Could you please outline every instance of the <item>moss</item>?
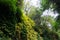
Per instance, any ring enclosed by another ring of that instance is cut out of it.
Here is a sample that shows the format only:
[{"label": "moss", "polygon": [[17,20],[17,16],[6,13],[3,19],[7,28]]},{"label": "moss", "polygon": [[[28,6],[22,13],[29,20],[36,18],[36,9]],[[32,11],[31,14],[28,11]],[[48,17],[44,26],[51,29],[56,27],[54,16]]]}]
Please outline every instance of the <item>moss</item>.
[{"label": "moss", "polygon": [[16,27],[19,28],[20,28],[20,36],[22,37],[19,37],[23,40],[39,40],[37,39],[38,35],[37,37],[38,33],[36,32],[35,32],[33,28],[35,24],[31,19],[24,14],[23,13],[21,17],[20,17],[22,21],[23,22],[18,23]]}]

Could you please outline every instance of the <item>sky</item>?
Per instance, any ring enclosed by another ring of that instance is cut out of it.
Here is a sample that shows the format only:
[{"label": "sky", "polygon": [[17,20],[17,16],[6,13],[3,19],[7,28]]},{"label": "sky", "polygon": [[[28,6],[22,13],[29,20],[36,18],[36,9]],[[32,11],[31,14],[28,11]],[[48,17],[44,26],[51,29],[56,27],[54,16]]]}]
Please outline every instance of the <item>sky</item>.
[{"label": "sky", "polygon": [[42,16],[50,16],[54,18],[55,18],[59,15],[57,11],[53,12],[53,10],[51,9],[46,10],[44,11]]},{"label": "sky", "polygon": [[31,3],[33,6],[38,7],[39,5],[39,1],[37,0],[32,0]]},{"label": "sky", "polygon": [[30,5],[37,7],[39,6],[39,1],[37,0],[23,0],[26,2],[24,3],[30,2]]}]

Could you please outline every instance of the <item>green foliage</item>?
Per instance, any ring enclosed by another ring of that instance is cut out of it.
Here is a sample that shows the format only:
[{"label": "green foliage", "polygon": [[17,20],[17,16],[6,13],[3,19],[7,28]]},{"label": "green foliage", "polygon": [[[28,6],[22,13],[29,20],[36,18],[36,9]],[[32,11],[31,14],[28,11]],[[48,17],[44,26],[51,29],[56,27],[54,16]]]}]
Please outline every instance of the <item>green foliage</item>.
[{"label": "green foliage", "polygon": [[[42,6],[41,5],[42,10],[48,9],[50,5],[50,4],[49,0],[42,0],[41,4]],[[47,7],[47,5],[48,5],[48,6]]]},{"label": "green foliage", "polygon": [[15,27],[16,20],[15,16],[17,7],[16,6],[16,0],[0,0],[0,29],[3,33],[2,37],[3,36],[7,36],[13,38],[14,37]]},{"label": "green foliage", "polygon": [[53,17],[49,16],[45,16],[41,18],[43,19],[41,20],[46,20],[44,21],[48,22],[53,26],[55,26],[56,22],[55,18],[54,20]]},{"label": "green foliage", "polygon": [[[42,37],[42,40],[59,40],[59,37],[57,33],[56,32],[57,27],[58,29],[57,25],[58,26],[55,19],[52,18],[54,17],[48,16],[41,17],[41,13],[42,14],[44,10],[51,8],[51,9],[55,10],[56,6],[56,4],[55,3],[51,3],[50,0],[40,0],[42,1],[40,10],[39,8],[33,8],[33,6],[29,14],[29,18],[30,16],[35,22],[36,23],[34,29],[39,35],[40,33],[40,37]],[[38,35],[38,40],[40,39],[41,40]],[[51,24],[51,26],[48,25]],[[38,10],[37,11],[37,9],[38,9]],[[56,35],[57,35],[57,36],[56,37]],[[54,38],[54,36],[55,36],[55,37]]]},{"label": "green foliage", "polygon": [[[19,22],[21,21],[22,12],[18,5],[17,5],[17,0],[0,0],[0,29],[1,31],[0,31],[0,36],[2,38],[2,40],[4,40],[3,37],[7,36],[13,40],[15,40],[17,38],[15,36],[16,35],[16,32],[15,31],[16,29],[15,28],[16,28],[16,25],[18,23],[18,20]],[[6,40],[8,40],[7,38]],[[20,20],[20,21],[19,20]],[[1,32],[2,32],[2,33]]]},{"label": "green foliage", "polygon": [[[40,10],[38,10],[38,11],[34,9],[31,13],[38,13],[33,15],[35,16],[31,19],[34,19],[34,21],[29,18],[29,17],[25,15],[22,9],[23,3],[23,1],[22,0],[16,1],[18,0],[0,0],[0,40],[59,40],[58,33],[54,32],[49,29],[48,28],[47,24],[46,24],[45,20],[49,22],[54,26],[55,25],[55,21],[49,17],[47,17],[41,18],[41,14],[40,13],[44,12]],[[48,9],[50,4],[49,4],[48,0],[44,1],[45,0],[42,0],[42,6],[43,10]],[[41,25],[42,22],[43,25]],[[33,16],[32,14],[31,16]],[[37,24],[35,24],[36,22]],[[48,6],[47,7],[47,5],[48,5]],[[33,7],[32,6],[32,8],[33,8]],[[39,18],[38,19],[38,17],[39,17]],[[36,20],[36,18],[37,18],[37,19]],[[47,18],[47,19],[46,20],[46,18]],[[34,22],[35,20],[35,23]],[[37,22],[38,22],[39,23],[37,23]],[[57,25],[56,24],[56,26],[57,26]]]},{"label": "green foliage", "polygon": [[[0,9],[1,7],[0,11],[0,15],[1,13],[0,18],[0,28],[1,32],[0,30],[0,36],[2,39],[0,40],[6,40],[4,39],[8,40],[21,40],[19,39],[26,40],[37,40],[37,32],[34,31],[33,26],[35,25],[33,21],[28,17],[24,14],[22,13],[24,13],[19,6],[19,3],[17,6],[17,0],[0,0]],[[7,39],[7,37],[8,37],[8,38]],[[12,39],[10,39],[10,38],[11,38]]]},{"label": "green foliage", "polygon": [[21,39],[24,40],[37,40],[37,37],[38,33],[34,31],[36,30],[33,29],[34,24],[35,25],[33,21],[24,14],[23,14],[21,18],[22,20],[22,22],[18,23],[16,27],[19,28],[20,28]]}]

